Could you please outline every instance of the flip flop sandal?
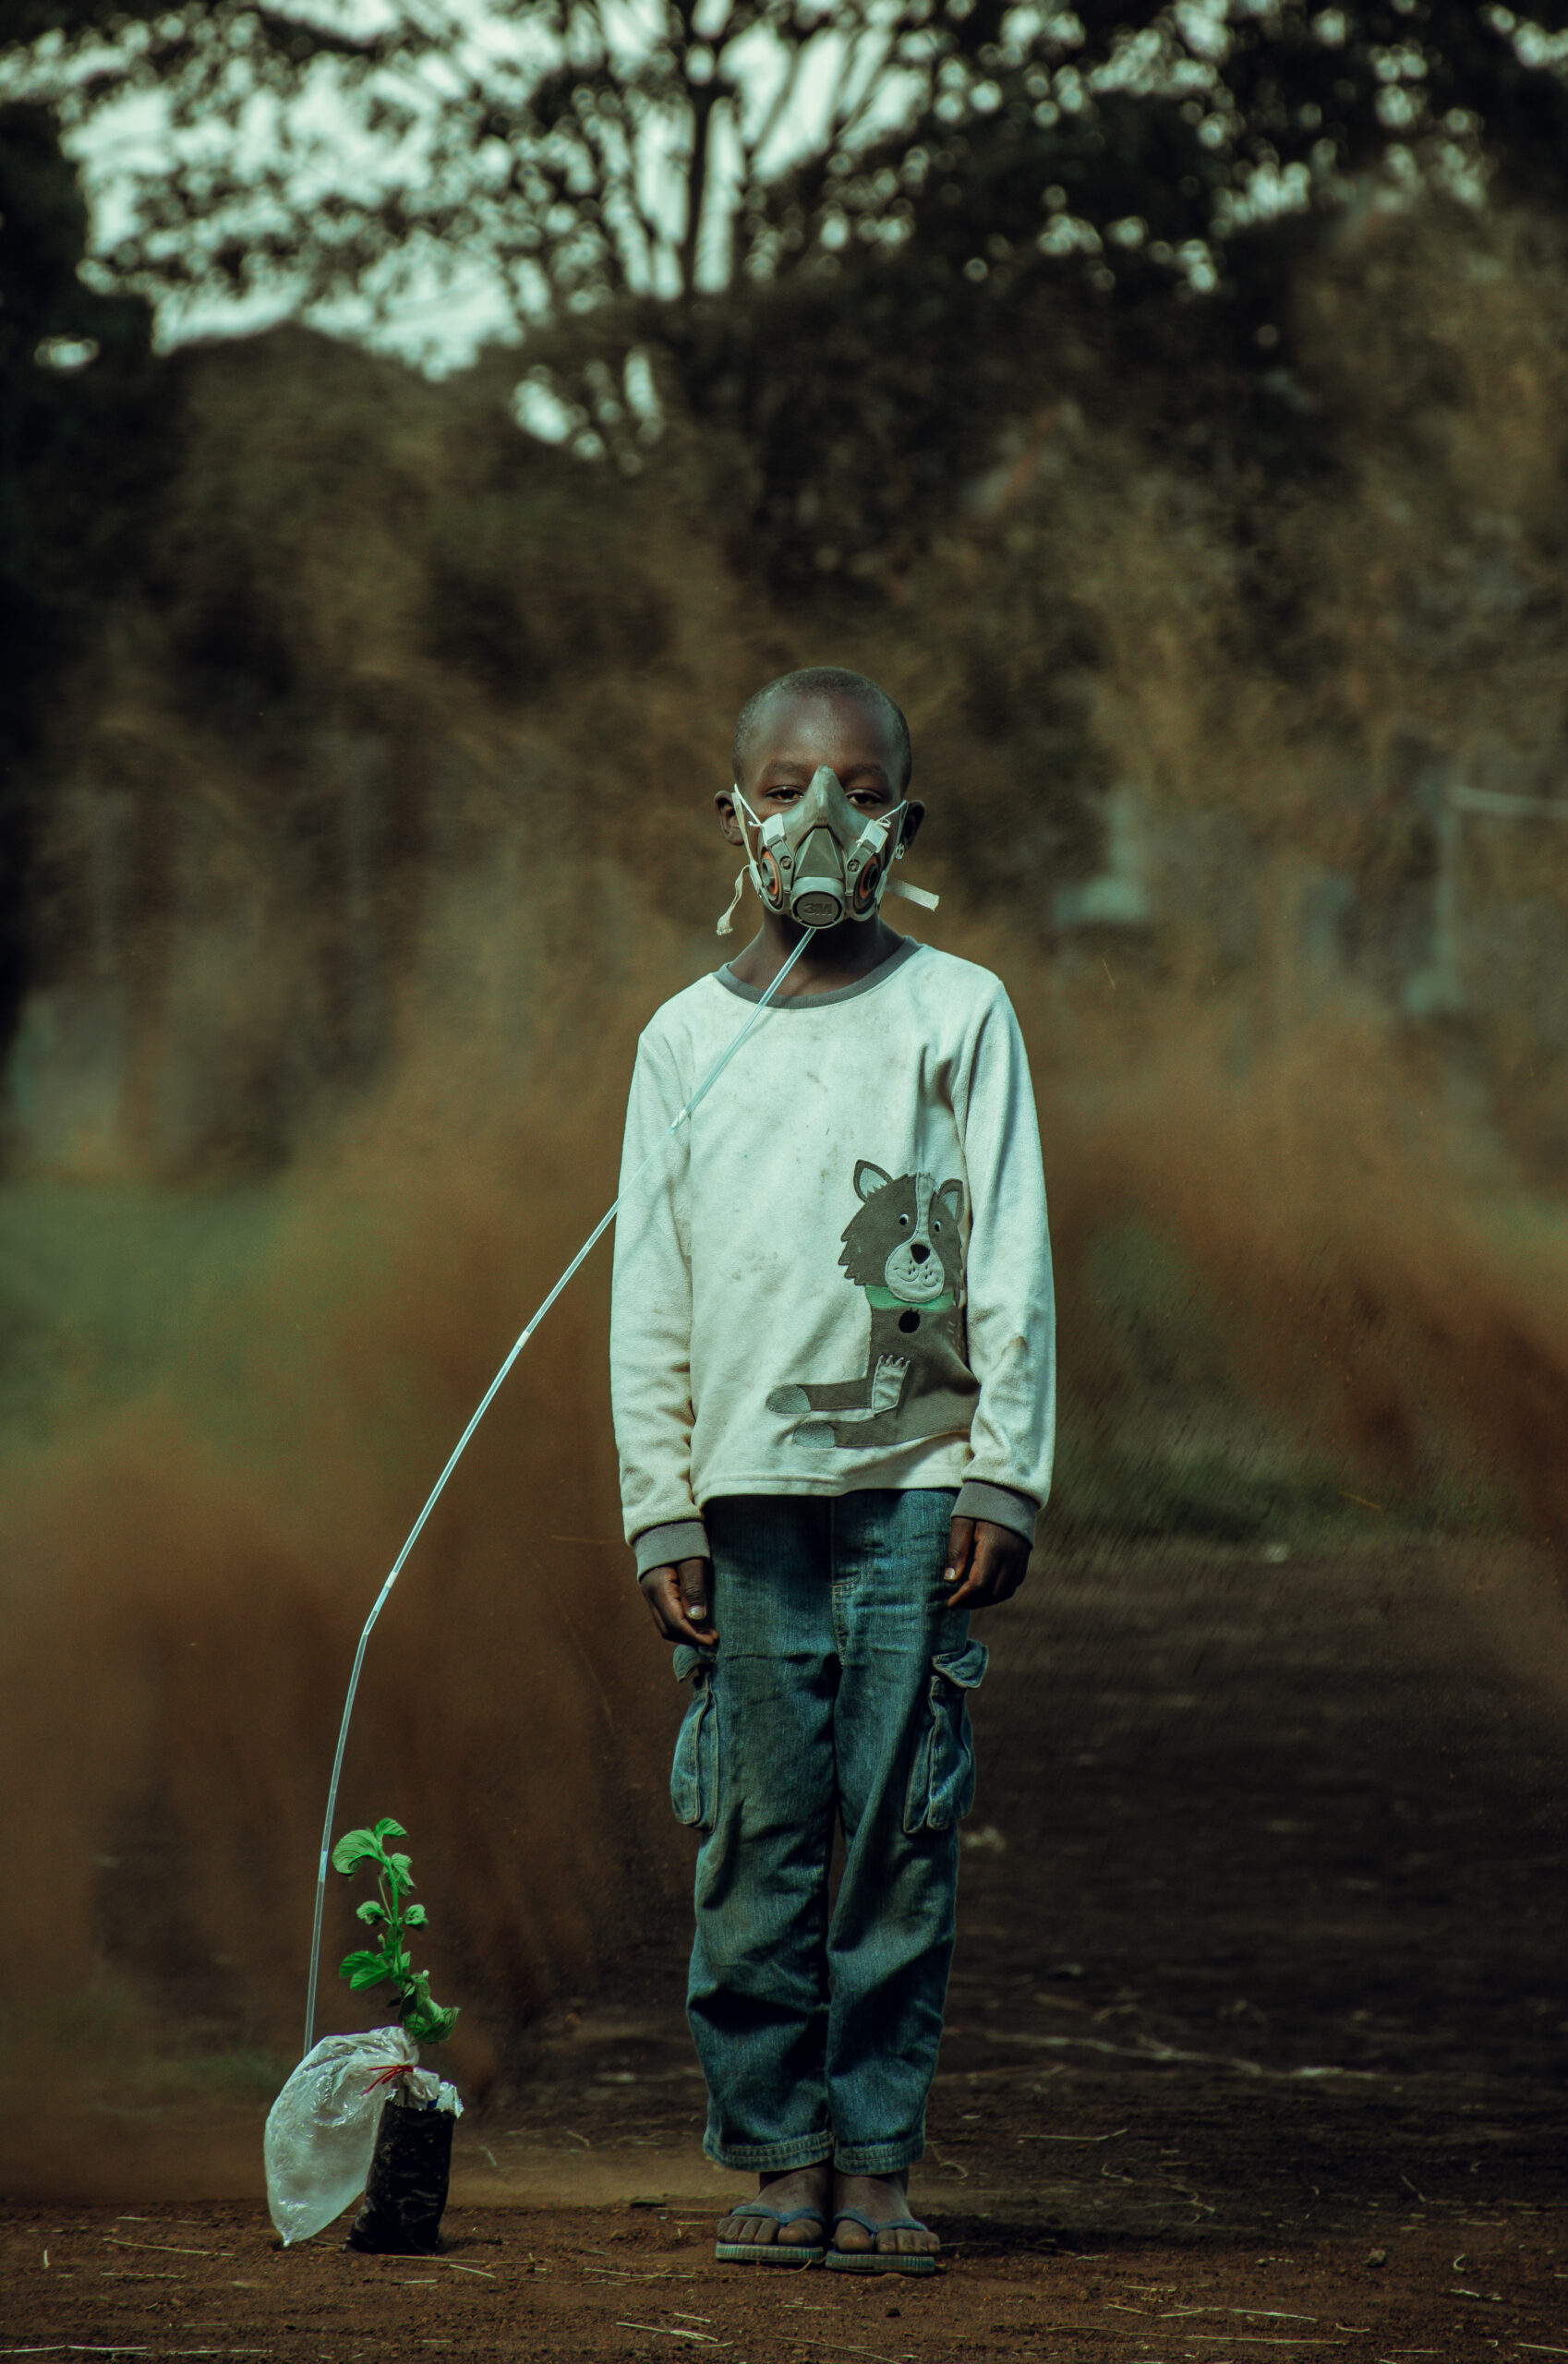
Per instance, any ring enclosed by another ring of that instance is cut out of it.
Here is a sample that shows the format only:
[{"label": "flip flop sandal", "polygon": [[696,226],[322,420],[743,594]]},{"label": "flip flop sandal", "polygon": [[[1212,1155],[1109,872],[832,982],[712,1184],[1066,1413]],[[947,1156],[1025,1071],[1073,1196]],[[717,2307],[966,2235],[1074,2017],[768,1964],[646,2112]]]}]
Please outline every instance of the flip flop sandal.
[{"label": "flip flop sandal", "polygon": [[[826,2247],[814,2244],[782,2244],[777,2239],[768,2243],[744,2243],[716,2240],[714,2257],[720,2261],[788,2267],[803,2267],[821,2262],[826,2256]],[[814,2219],[826,2231],[826,2213],[821,2209],[805,2206],[779,2211],[759,2201],[741,2204],[726,2213],[731,2216],[765,2218],[782,2229],[801,2220]]]},{"label": "flip flop sandal", "polygon": [[[860,2273],[888,2273],[921,2275],[936,2273],[937,2256],[931,2252],[882,2252],[874,2248],[865,2251],[844,2250],[833,2245],[824,2258],[826,2269]],[[835,2235],[840,2223],[851,2220],[874,2237],[884,2231],[929,2230],[913,2217],[876,2222],[852,2208],[836,2212],[833,2226]]]}]

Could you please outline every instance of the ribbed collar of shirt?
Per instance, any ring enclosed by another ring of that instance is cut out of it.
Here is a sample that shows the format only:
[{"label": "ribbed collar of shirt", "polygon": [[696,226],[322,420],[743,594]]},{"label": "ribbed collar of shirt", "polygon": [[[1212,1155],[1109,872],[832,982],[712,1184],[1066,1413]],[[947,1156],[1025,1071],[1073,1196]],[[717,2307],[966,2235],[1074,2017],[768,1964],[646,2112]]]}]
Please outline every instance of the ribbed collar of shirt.
[{"label": "ribbed collar of shirt", "polygon": [[[913,938],[904,938],[895,951],[864,976],[847,985],[823,993],[798,995],[774,1003],[769,1006],[783,1011],[814,1010],[840,1004],[878,988],[924,947]],[[718,983],[742,999],[754,1003],[762,1000],[764,990],[737,980],[728,964],[713,973]]]}]

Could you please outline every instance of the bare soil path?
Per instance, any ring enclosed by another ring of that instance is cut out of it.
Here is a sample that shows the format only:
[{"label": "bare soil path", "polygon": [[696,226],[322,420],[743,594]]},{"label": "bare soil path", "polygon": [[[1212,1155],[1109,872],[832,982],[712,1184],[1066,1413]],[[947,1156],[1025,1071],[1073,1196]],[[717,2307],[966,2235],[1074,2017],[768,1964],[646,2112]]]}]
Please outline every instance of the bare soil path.
[{"label": "bare soil path", "polygon": [[462,2209],[452,2214],[441,2261],[356,2258],[324,2241],[283,2254],[258,2205],[232,2203],[115,2214],[30,2210],[10,2219],[0,2250],[0,2353],[235,2358],[424,2364],[441,2357],[660,2358],[713,2352],[742,2364],[835,2364],[835,2359],[1115,2359],[1115,2364],[1244,2364],[1244,2359],[1345,2353],[1362,2360],[1505,2357],[1527,2364],[1568,2353],[1568,2212],[1391,2231],[1387,2263],[1369,2265],[1366,2243],[1321,2236],[1261,2250],[1226,2239],[1200,2245],[1097,2240],[1087,2252],[1063,2250],[1031,2232],[997,2245],[960,2217],[944,2219],[956,2245],[946,2274],[925,2281],[717,2266],[711,2259],[711,2211]]},{"label": "bare soil path", "polygon": [[259,2123],[245,2116],[101,2127],[93,2189],[50,2168],[48,2128],[9,2129],[1,2155],[0,2352],[352,2358],[657,2357],[711,2348],[738,2364],[1031,2358],[1186,2364],[1342,2350],[1366,2359],[1568,2358],[1568,1622],[1543,1566],[1519,1549],[1448,1544],[1305,1562],[1157,1553],[1042,1567],[1019,1605],[988,1625],[995,1666],[979,1697],[982,1793],[968,1836],[959,1952],[917,2202],[945,2234],[947,2271],[928,2283],[716,2266],[710,2225],[737,2180],[700,2159],[701,2097],[679,2010],[679,1935],[651,1929],[636,1979],[537,2030],[521,2072],[461,2122],[447,2254],[432,2262],[348,2257],[333,2236],[285,2255],[259,2206]]}]

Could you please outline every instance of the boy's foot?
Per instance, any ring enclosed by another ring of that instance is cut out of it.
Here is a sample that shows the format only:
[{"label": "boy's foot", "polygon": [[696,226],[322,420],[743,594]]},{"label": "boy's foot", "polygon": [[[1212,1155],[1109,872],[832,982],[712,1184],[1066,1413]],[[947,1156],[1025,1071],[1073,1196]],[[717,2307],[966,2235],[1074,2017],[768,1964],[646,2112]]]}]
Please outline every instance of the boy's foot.
[{"label": "boy's foot", "polygon": [[831,2256],[923,2261],[918,2266],[904,2261],[897,2270],[927,2270],[940,2246],[939,2237],[910,2214],[906,2177],[838,2175],[834,2179],[832,2204],[835,2218]]},{"label": "boy's foot", "polygon": [[[751,2203],[769,2213],[730,2213],[720,2220],[717,2229],[718,2249],[747,2248],[808,2249],[821,2253],[826,2236],[826,2208],[834,2186],[830,2163],[825,2161],[805,2168],[759,2177],[758,2202]],[[789,2223],[779,2223],[799,2209],[813,2212]]]}]

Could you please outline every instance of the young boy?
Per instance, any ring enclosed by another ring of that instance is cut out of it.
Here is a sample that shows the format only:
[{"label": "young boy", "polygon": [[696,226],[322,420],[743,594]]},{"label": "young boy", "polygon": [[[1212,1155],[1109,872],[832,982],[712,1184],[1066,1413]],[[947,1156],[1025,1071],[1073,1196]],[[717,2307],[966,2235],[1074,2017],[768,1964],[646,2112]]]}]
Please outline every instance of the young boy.
[{"label": "young boy", "polygon": [[[733,961],[665,1004],[642,1036],[629,1104],[623,1188],[814,921],[822,923],[751,1036],[620,1212],[610,1354],[626,1527],[653,1619],[694,1689],[677,1745],[670,1793],[679,1818],[700,1830],[688,2015],[711,2099],[705,2150],[723,2165],[758,2173],[760,2195],[720,2221],[717,2255],[739,2261],[930,2273],[939,2242],[909,2211],[907,2171],[921,2155],[953,1941],[959,1824],[973,1795],[968,1699],[988,1654],[968,1638],[969,1612],[1009,1598],[1022,1582],[1050,1473],[1054,1420],[1054,1313],[1042,1165],[1031,1081],[1014,1014],[993,974],[891,932],[876,908],[896,855],[914,840],[924,808],[907,797],[912,760],[904,716],[874,682],[833,668],[772,681],[742,712],[719,822],[765,901],[761,932]],[[846,1854],[830,1913],[829,1872],[836,1819]]]}]

